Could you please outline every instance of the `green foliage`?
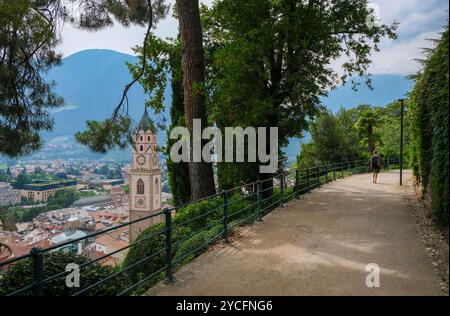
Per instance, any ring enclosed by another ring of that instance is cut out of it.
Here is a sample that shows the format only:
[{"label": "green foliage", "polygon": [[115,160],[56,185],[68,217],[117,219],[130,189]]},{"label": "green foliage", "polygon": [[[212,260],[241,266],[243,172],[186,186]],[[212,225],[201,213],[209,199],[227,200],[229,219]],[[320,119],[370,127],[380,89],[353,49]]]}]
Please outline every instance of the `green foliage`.
[{"label": "green foliage", "polygon": [[177,265],[182,265],[190,261],[202,253],[208,248],[211,241],[215,237],[222,232],[223,227],[222,225],[218,225],[209,229],[201,231],[196,234],[182,243],[178,249],[173,259],[174,262],[177,262]]},{"label": "green foliage", "polygon": [[33,220],[37,216],[42,213],[54,210],[68,207],[81,197],[81,194],[77,191],[73,189],[62,189],[57,191],[53,196],[48,199],[46,205],[29,208],[13,207],[9,209],[9,213],[13,215],[13,217],[16,222],[28,222]]},{"label": "green foliage", "polygon": [[[340,162],[349,160],[368,159],[372,155],[368,148],[377,148],[379,156],[386,157],[400,157],[400,148],[399,144],[400,136],[400,102],[395,102],[384,107],[372,107],[368,105],[360,105],[354,108],[345,110],[343,107],[335,114],[325,110],[311,122],[311,143],[302,145],[301,151],[297,158],[296,164],[302,168],[309,167],[320,164]],[[409,128],[409,122],[405,117],[404,124],[404,161],[408,161],[409,140],[409,136],[407,132]]]},{"label": "green foliage", "polygon": [[119,163],[115,168],[109,167],[109,166],[105,164],[100,168],[94,170],[94,174],[95,173],[106,176],[107,179],[122,179],[123,177],[121,169],[121,165]]},{"label": "green foliage", "polygon": [[0,207],[0,220],[1,224],[0,228],[1,230],[12,231],[17,231],[16,223],[15,222],[14,215],[8,208],[4,207]]},{"label": "green foliage", "polygon": [[[400,136],[400,115],[401,105],[398,101],[387,105],[386,107],[378,109],[382,119],[379,125],[375,130],[376,137],[375,138],[378,142],[376,147],[380,155],[387,157],[400,157],[400,148],[399,144]],[[408,153],[409,151],[410,137],[408,132],[410,127],[409,121],[407,118],[409,114],[406,110],[404,114],[403,133],[403,161],[408,163],[409,157]],[[405,109],[408,107],[405,101]]]},{"label": "green foliage", "polygon": [[131,129],[131,119],[127,116],[118,114],[113,117],[100,122],[91,120],[86,122],[87,130],[75,133],[75,137],[78,142],[87,146],[94,152],[106,153],[110,148],[117,147],[124,150],[129,144],[133,142],[134,133]]},{"label": "green foliage", "polygon": [[171,125],[167,131],[168,141],[166,151],[167,158],[166,162],[168,171],[168,180],[173,198],[173,203],[176,205],[180,205],[189,202],[191,199],[191,190],[190,183],[189,166],[187,162],[182,162],[174,163],[170,157],[170,150],[172,146],[177,140],[171,139],[170,136],[170,131],[177,126],[185,127],[184,108],[184,96],[183,81],[181,65],[181,44],[179,40],[170,43],[168,52],[170,69],[172,74],[171,89],[172,87],[172,102],[170,111],[171,121]]},{"label": "green foliage", "polygon": [[0,2],[0,49],[1,53],[0,68],[0,153],[10,157],[25,155],[42,147],[40,132],[52,130],[53,121],[49,114],[48,109],[60,107],[64,101],[52,92],[53,84],[47,83],[42,77],[52,66],[60,64],[61,56],[53,50],[58,42],[58,34],[53,26],[56,20],[62,13],[62,8],[57,1],[45,0],[40,1],[22,0]]},{"label": "green foliage", "polygon": [[74,203],[72,202],[74,202],[80,198],[80,194],[77,190],[73,189],[60,189],[62,190],[57,190],[53,196],[48,199],[47,204],[50,208],[55,207],[55,209],[58,208],[64,208],[68,207]]},{"label": "green foliage", "polygon": [[302,144],[301,152],[297,158],[297,165],[302,168],[328,163],[335,163],[350,160],[360,159],[363,150],[360,144],[360,137],[358,131],[355,127],[356,113],[356,109],[346,110],[342,108],[335,114],[330,111],[324,111],[312,121],[310,129],[311,133],[311,143],[307,144]]},{"label": "green foliage", "polygon": [[[10,172],[8,167],[7,171],[0,169],[0,182],[10,182],[11,178]],[[9,175],[8,173],[9,170]]]},{"label": "green foliage", "polygon": [[416,75],[416,82],[410,97],[409,105],[411,128],[410,164],[417,179],[422,185],[424,194],[431,193],[432,205],[432,216],[441,223],[448,226],[449,208],[448,198],[449,166],[448,124],[449,106],[449,81],[448,24],[435,49],[429,50],[422,73]]},{"label": "green foliage", "polygon": [[[118,271],[118,268],[113,268],[109,266],[104,266],[94,263],[80,269],[80,288],[70,288],[66,286],[65,275],[49,282],[44,285],[43,290],[45,295],[52,296],[67,296],[75,293],[83,288],[102,280]],[[29,285],[33,283],[33,267],[31,259],[25,259],[11,265],[6,273],[0,279],[0,296]],[[60,251],[55,251],[44,255],[44,279],[65,271],[68,264],[73,263],[80,265],[91,261],[88,258],[74,254]],[[119,275],[106,282],[87,291],[84,295],[94,296],[99,295],[111,296],[116,295],[129,286],[129,280],[122,274]],[[32,291],[28,290],[20,295],[32,295]]]},{"label": "green foliage", "polygon": [[356,123],[355,124],[355,128],[357,128],[360,132],[363,137],[362,142],[366,145],[369,155],[373,155],[372,154],[376,147],[375,144],[375,140],[374,129],[381,123],[382,119],[378,110],[369,108],[360,113]]}]

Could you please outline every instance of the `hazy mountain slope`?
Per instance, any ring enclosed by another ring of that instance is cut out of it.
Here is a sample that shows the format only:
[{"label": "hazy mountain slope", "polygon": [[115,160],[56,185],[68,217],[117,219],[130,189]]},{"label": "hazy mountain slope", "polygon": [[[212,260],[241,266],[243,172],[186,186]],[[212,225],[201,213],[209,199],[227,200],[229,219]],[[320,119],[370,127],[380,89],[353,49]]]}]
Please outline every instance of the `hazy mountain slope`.
[{"label": "hazy mountain slope", "polygon": [[[132,80],[125,62],[136,63],[136,57],[114,51],[97,49],[81,51],[64,59],[62,65],[51,70],[46,78],[56,83],[55,91],[65,98],[67,106],[52,113],[55,120],[55,127],[53,131],[45,134],[46,148],[33,156],[41,158],[74,157],[106,157],[96,154],[94,155],[82,146],[74,143],[73,138],[74,133],[84,129],[86,120],[107,118],[111,113],[114,107],[120,99],[124,86]],[[335,111],[341,106],[348,108],[361,104],[384,105],[403,96],[411,87],[411,82],[404,77],[393,75],[374,75],[373,80],[373,91],[363,86],[356,92],[352,90],[350,86],[342,86],[330,92],[329,96],[322,100],[327,107]],[[144,107],[144,101],[146,97],[141,86],[136,85],[129,91],[129,108],[130,114],[135,120],[139,119]],[[299,151],[300,143],[299,139],[292,139],[285,152],[292,160]],[[123,153],[113,152],[106,156],[117,159],[126,159],[130,156],[128,151]],[[166,92],[166,110],[165,117],[169,119],[168,115],[171,98],[170,85]],[[166,137],[166,132],[160,132],[158,137],[162,143]],[[307,135],[301,142],[309,141]]]}]

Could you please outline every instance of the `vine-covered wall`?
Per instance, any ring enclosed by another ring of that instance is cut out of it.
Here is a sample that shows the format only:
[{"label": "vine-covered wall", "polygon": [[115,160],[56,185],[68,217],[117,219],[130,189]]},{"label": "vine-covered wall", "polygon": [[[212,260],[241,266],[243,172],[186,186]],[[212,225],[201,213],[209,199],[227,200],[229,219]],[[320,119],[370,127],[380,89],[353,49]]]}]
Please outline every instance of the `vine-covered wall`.
[{"label": "vine-covered wall", "polygon": [[425,195],[431,196],[432,204],[432,216],[442,224],[448,224],[449,164],[448,130],[449,110],[449,80],[448,25],[434,49],[426,51],[423,70],[416,78],[416,83],[410,96],[409,110],[411,140],[410,153],[410,163],[417,181],[421,184]]}]

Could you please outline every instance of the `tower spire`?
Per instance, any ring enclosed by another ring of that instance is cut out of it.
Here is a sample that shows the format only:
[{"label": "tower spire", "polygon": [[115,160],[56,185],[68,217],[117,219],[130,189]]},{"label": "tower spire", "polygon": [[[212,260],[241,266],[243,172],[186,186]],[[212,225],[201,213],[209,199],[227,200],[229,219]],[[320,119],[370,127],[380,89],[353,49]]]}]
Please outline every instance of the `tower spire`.
[{"label": "tower spire", "polygon": [[138,130],[149,131],[155,132],[155,128],[149,116],[146,105],[144,108],[144,112],[138,125]]}]

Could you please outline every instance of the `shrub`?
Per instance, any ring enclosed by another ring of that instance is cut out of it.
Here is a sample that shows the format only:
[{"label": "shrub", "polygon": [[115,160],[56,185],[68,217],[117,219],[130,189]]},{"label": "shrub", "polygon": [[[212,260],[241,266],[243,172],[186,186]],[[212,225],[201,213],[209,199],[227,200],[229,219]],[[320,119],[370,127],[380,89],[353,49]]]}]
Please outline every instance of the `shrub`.
[{"label": "shrub", "polygon": [[173,259],[178,265],[182,265],[190,261],[205,251],[209,246],[212,241],[212,239],[222,232],[223,225],[217,225],[209,229],[201,231],[188,239],[186,241],[182,242],[175,255]]},{"label": "shrub", "polygon": [[[66,275],[62,276],[44,284],[43,289],[45,295],[54,296],[62,296],[71,295],[88,286],[106,278],[119,270],[110,266],[104,266],[94,263],[80,269],[80,288],[70,288],[66,286]],[[31,258],[28,258],[11,265],[6,273],[0,279],[0,295],[5,295],[19,289],[27,286],[33,283],[33,264]],[[44,267],[43,271],[44,279],[65,271],[66,267],[69,263],[74,263],[80,265],[89,262],[89,258],[70,253],[59,251],[44,254]],[[82,295],[116,295],[129,286],[128,278],[122,274],[119,275],[94,288],[87,291]],[[32,290],[27,290],[19,295],[32,295]]]}]

